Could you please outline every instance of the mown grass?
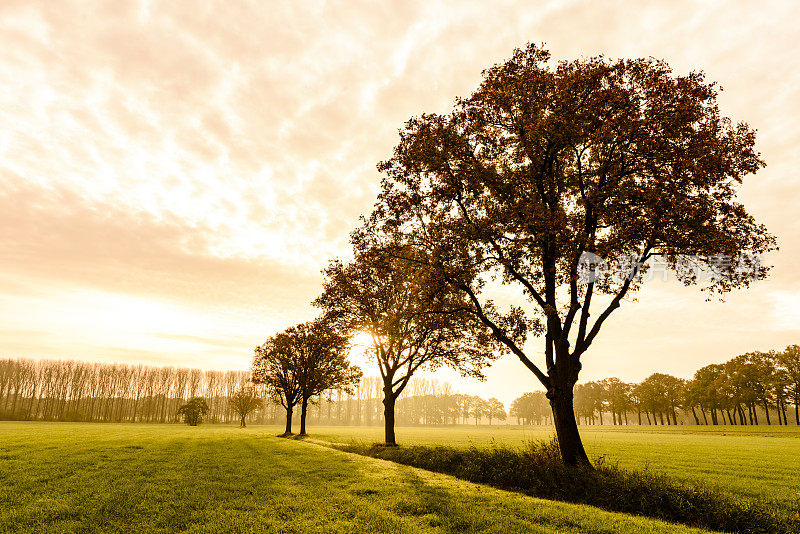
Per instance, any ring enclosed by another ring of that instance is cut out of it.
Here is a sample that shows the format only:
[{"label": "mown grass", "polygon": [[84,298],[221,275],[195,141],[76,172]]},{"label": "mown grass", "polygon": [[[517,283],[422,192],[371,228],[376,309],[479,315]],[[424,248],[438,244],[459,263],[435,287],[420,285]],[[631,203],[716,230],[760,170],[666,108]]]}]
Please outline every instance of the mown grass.
[{"label": "mown grass", "polygon": [[522,492],[534,496],[596,506],[603,509],[647,516],[725,532],[767,533],[800,533],[800,513],[774,504],[767,504],[744,498],[736,498],[698,483],[679,482],[663,474],[628,470],[598,460],[594,469],[565,466],[561,461],[557,443],[551,440],[530,443],[525,447],[494,446],[465,448],[436,446],[389,447],[354,443],[335,446],[339,449],[451,475],[464,480]]},{"label": "mown grass", "polygon": [[[689,482],[701,481],[733,496],[779,503],[789,508],[800,508],[800,470],[797,466],[800,458],[800,433],[795,426],[725,427],[665,426],[651,427],[626,426],[582,426],[581,431],[588,454],[593,458],[603,456],[608,463],[618,463],[622,468],[665,473],[674,478]],[[521,446],[530,441],[551,438],[553,427],[543,427],[495,425],[491,426],[421,427],[402,427],[397,429],[397,440],[402,445],[453,446],[465,448],[498,445]],[[381,441],[383,429],[376,427],[334,427],[312,426],[308,430],[313,438],[335,443],[348,443],[354,440],[369,443]]]},{"label": "mown grass", "polygon": [[304,532],[367,532],[447,533],[466,532],[575,532],[702,532],[664,522],[599,510],[593,507],[542,500],[372,458],[358,456],[304,442],[277,438],[271,429],[202,426],[53,423],[0,423],[0,533],[80,532]]}]

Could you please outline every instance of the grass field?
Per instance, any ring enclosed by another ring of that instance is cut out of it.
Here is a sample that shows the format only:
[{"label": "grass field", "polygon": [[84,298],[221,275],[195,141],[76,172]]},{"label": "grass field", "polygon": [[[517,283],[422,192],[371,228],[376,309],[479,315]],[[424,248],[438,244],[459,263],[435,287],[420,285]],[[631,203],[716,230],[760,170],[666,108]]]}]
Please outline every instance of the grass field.
[{"label": "grass field", "polygon": [[[763,500],[770,500],[794,507],[800,506],[800,429],[795,426],[724,427],[684,426],[679,427],[597,426],[582,426],[581,431],[587,451],[592,459],[601,456],[628,468],[657,470],[689,481],[701,480],[734,495]],[[550,427],[494,426],[471,427],[467,425],[454,427],[413,427],[397,429],[398,443],[427,445],[488,446],[492,444],[520,445],[529,440],[549,438],[553,433]],[[334,442],[347,442],[351,440],[381,441],[383,429],[374,427],[310,427],[309,431],[314,438]]]},{"label": "grass field", "polygon": [[680,532],[702,532],[657,521],[601,511],[594,508],[530,498],[383,461],[349,454],[306,442],[276,438],[271,427],[241,429],[223,426],[202,426],[53,423],[0,423],[0,532],[344,532]]}]

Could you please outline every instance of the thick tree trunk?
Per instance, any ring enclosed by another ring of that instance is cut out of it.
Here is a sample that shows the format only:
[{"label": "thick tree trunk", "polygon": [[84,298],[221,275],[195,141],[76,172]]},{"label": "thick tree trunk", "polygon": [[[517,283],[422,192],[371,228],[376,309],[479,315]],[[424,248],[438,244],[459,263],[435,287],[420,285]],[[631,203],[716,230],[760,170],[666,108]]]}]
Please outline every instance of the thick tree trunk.
[{"label": "thick tree trunk", "polygon": [[287,408],[286,409],[286,419],[285,434],[291,434],[292,430],[292,421],[293,407],[291,406]]},{"label": "thick tree trunk", "polygon": [[240,420],[240,428],[245,428],[246,426],[245,416],[246,415],[242,414]]},{"label": "thick tree trunk", "polygon": [[383,399],[384,407],[385,439],[385,444],[391,446],[396,446],[395,429],[395,402],[396,400],[393,394],[385,392],[384,401]]},{"label": "thick tree trunk", "polygon": [[566,465],[576,465],[591,466],[590,462],[583,446],[574,413],[572,388],[567,386],[555,389],[548,393],[550,400],[557,437],[562,459]]},{"label": "thick tree trunk", "polygon": [[799,406],[797,402],[795,404],[795,413],[796,425],[800,426],[800,404]]},{"label": "thick tree trunk", "polygon": [[301,422],[300,435],[306,435],[306,420],[308,399],[303,397],[301,405]]}]

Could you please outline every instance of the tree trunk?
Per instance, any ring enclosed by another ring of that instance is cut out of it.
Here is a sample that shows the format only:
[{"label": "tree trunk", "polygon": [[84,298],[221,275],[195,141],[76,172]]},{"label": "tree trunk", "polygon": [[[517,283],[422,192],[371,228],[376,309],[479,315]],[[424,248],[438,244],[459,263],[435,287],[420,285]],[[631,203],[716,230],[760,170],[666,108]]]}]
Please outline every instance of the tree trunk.
[{"label": "tree trunk", "polygon": [[579,465],[592,467],[585,450],[578,429],[573,406],[573,392],[570,386],[552,389],[548,394],[553,414],[553,419],[562,459],[566,465]]},{"label": "tree trunk", "polygon": [[694,419],[695,419],[696,425],[700,426],[700,422],[695,410],[695,408],[693,405],[691,408]]},{"label": "tree trunk", "polygon": [[291,434],[292,430],[292,422],[293,406],[290,406],[286,408],[286,421],[285,434]]},{"label": "tree trunk", "polygon": [[795,402],[795,413],[796,425],[800,426],[800,404],[799,406],[797,402]]},{"label": "tree trunk", "polygon": [[384,401],[383,399],[384,409],[385,437],[385,444],[391,446],[396,446],[395,429],[395,402],[396,400],[393,394],[385,392]]},{"label": "tree trunk", "polygon": [[303,398],[301,404],[301,420],[300,435],[306,435],[306,420],[308,400],[307,398]]},{"label": "tree trunk", "polygon": [[769,411],[769,407],[767,402],[765,399],[763,403],[764,404],[766,417],[768,425],[771,425],[770,415]]},{"label": "tree trunk", "polygon": [[241,415],[240,424],[240,428],[245,428],[246,426],[245,415],[243,414]]}]

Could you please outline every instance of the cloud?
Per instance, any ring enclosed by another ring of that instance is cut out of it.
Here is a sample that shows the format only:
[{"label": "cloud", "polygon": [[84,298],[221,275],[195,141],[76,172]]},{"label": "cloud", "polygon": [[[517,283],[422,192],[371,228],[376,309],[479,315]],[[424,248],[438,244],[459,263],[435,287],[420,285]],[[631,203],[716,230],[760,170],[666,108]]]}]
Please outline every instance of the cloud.
[{"label": "cloud", "polygon": [[[767,1],[754,8],[747,2],[585,2],[581,1],[464,3],[460,2],[209,2],[191,5],[162,1],[52,1],[0,2],[0,78],[0,271],[1,297],[39,311],[68,304],[87,306],[117,294],[120,299],[111,309],[122,310],[129,297],[178,306],[174,314],[202,311],[203,316],[177,335],[207,338],[205,362],[214,362],[215,338],[226,339],[222,328],[208,336],[205,321],[219,314],[235,339],[253,339],[314,314],[308,303],[319,289],[319,271],[330,257],[347,253],[347,235],[373,204],[379,183],[375,163],[390,156],[399,128],[412,114],[447,111],[457,96],[467,96],[479,83],[481,70],[505,58],[527,41],[547,43],[557,60],[597,55],[665,58],[679,73],[700,68],[726,88],[719,99],[723,113],[759,129],[759,148],[769,166],[742,186],[741,199],[779,238],[782,250],[771,258],[776,266],[770,284],[734,301],[745,313],[725,310],[722,323],[680,287],[665,287],[637,305],[636,310],[657,309],[660,317],[626,313],[600,337],[596,361],[611,361],[611,367],[587,362],[586,375],[644,372],[683,350],[680,372],[694,360],[724,359],[740,347],[772,336],[782,341],[796,331],[788,321],[748,334],[756,317],[769,317],[777,304],[791,317],[791,299],[769,300],[766,290],[793,293],[800,289],[795,267],[800,261],[799,223],[792,203],[800,197],[800,134],[795,126],[800,114],[800,56],[795,55],[797,3]],[[3,345],[36,348],[37,319],[14,320],[14,333],[0,338]],[[692,317],[737,335],[715,334],[713,329],[685,329],[679,317]],[[141,358],[158,359],[155,337],[142,331]],[[105,338],[87,339],[80,350],[101,351],[110,346]],[[133,338],[115,357],[137,358]],[[42,349],[67,354],[71,349],[55,342]],[[76,287],[85,292],[78,302],[65,295]],[[653,344],[656,323],[664,340]],[[253,316],[236,327],[238,314]],[[507,370],[491,380],[509,380]]]}]

